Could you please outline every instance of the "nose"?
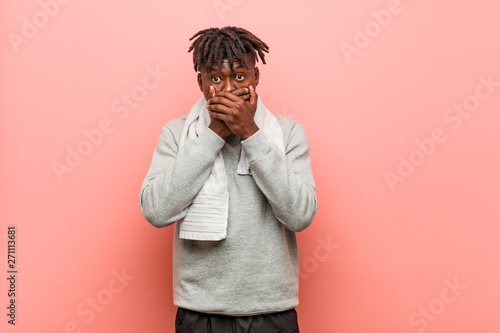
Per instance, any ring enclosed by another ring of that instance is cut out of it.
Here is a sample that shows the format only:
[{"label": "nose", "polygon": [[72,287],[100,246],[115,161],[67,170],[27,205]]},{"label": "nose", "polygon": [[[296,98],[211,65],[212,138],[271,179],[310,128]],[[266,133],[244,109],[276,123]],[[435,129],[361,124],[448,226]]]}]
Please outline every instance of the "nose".
[{"label": "nose", "polygon": [[233,83],[231,79],[229,78],[227,78],[225,84],[224,89],[223,87],[223,91],[227,91],[231,92],[231,91],[235,90],[234,84]]}]

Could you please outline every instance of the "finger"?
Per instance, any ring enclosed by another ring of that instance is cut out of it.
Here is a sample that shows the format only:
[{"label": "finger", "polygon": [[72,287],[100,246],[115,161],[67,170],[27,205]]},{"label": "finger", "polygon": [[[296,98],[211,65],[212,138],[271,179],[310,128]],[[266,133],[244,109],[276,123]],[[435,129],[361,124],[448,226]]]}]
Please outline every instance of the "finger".
[{"label": "finger", "polygon": [[245,101],[249,101],[251,96],[250,95],[248,92],[247,94],[241,95],[240,94],[239,98]]},{"label": "finger", "polygon": [[231,108],[235,108],[237,103],[241,103],[242,99],[239,97],[230,92],[225,92],[223,93],[217,93],[215,97],[211,98],[211,102],[208,104],[221,104]]},{"label": "finger", "polygon": [[249,93],[248,87],[247,89],[246,87],[244,88],[232,91],[232,93],[241,98],[243,94],[244,95]]},{"label": "finger", "polygon": [[228,115],[232,114],[231,108],[226,106],[222,104],[217,103],[217,104],[212,103],[212,104],[207,105],[207,108],[209,112],[215,113],[219,116],[216,118],[222,118],[218,115]]},{"label": "finger", "polygon": [[257,99],[258,95],[257,95],[253,86],[251,84],[249,88],[250,94],[250,104],[252,104],[255,108],[257,105]]},{"label": "finger", "polygon": [[208,100],[207,99],[207,104],[210,104],[211,103],[211,99],[215,96],[215,88],[211,85],[210,84],[209,90],[209,94],[210,96]]},{"label": "finger", "polygon": [[210,110],[208,110],[209,115],[214,118],[223,122],[227,125],[226,121],[228,120],[229,116],[227,114]]},{"label": "finger", "polygon": [[241,100],[241,98],[233,93],[234,92],[225,91],[223,92],[221,92],[217,93],[215,97],[218,98],[225,98],[235,102],[237,102]]}]

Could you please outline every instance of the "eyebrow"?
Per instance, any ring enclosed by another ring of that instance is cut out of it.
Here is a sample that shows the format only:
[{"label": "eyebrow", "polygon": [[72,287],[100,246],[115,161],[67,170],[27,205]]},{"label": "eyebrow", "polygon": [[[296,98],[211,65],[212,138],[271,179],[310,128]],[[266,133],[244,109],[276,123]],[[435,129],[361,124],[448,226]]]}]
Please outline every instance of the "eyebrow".
[{"label": "eyebrow", "polygon": [[[248,69],[243,65],[235,64],[233,67],[234,71],[235,70],[239,69],[250,70]],[[208,73],[216,71],[219,71],[218,68],[211,68],[207,70],[207,74]]]}]

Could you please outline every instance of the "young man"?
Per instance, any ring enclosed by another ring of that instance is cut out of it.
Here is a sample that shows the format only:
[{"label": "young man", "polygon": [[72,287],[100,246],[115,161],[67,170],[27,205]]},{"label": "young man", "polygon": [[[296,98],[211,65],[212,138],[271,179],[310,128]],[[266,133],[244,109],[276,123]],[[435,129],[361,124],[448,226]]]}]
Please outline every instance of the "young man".
[{"label": "young man", "polygon": [[308,141],[303,126],[291,119],[274,115],[267,110],[255,91],[260,79],[259,69],[255,65],[259,56],[264,64],[268,46],[247,30],[235,27],[202,29],[189,40],[195,39],[188,52],[193,51],[193,60],[199,86],[204,95],[186,116],[172,120],[164,126],[153,155],[151,166],[141,188],[140,206],[147,221],[159,229],[175,223],[173,247],[174,304],[179,307],[176,317],[176,332],[218,332],[298,332],[297,314],[294,308],[298,305],[298,253],[295,233],[307,228],[312,222],[317,209],[316,188],[311,169]]}]

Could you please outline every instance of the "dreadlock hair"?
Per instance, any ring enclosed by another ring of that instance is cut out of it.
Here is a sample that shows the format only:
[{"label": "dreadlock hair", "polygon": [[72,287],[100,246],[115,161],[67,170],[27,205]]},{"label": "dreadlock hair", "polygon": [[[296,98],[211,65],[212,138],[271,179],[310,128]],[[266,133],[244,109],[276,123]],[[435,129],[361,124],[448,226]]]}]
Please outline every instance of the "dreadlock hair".
[{"label": "dreadlock hair", "polygon": [[244,54],[249,54],[258,62],[258,55],[265,65],[265,52],[269,53],[269,47],[257,37],[250,32],[242,28],[229,26],[221,28],[212,28],[201,30],[188,40],[195,39],[187,52],[194,50],[193,55],[194,70],[199,71],[203,65],[208,69],[214,61],[220,70],[224,59],[228,59],[230,64],[231,71],[233,71],[233,61],[237,59],[242,62],[245,67],[249,69],[248,65],[245,60]]}]

